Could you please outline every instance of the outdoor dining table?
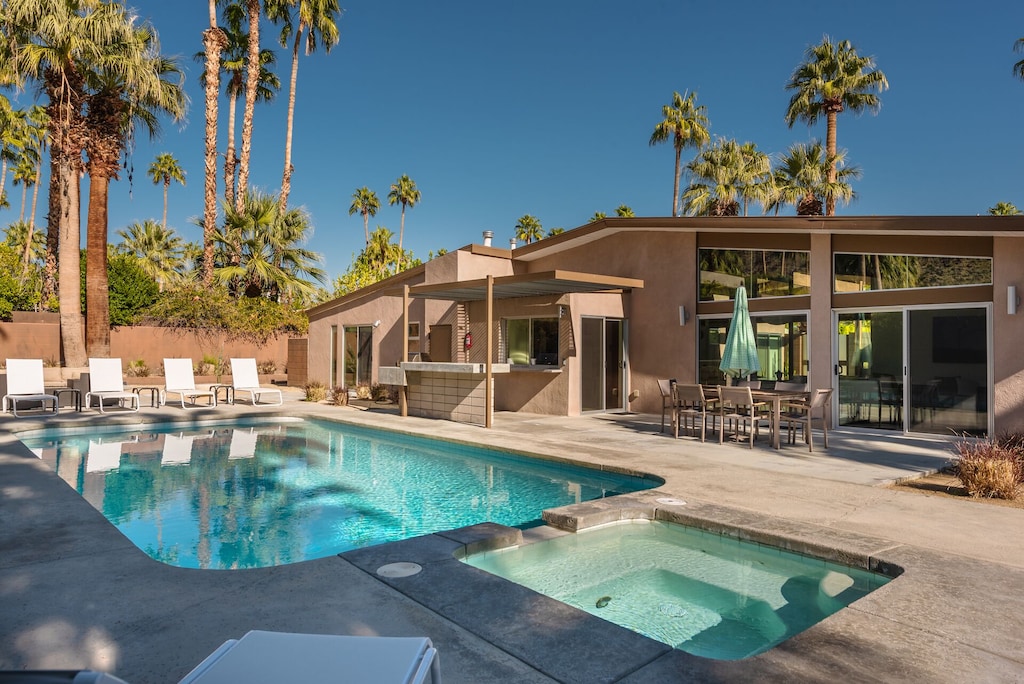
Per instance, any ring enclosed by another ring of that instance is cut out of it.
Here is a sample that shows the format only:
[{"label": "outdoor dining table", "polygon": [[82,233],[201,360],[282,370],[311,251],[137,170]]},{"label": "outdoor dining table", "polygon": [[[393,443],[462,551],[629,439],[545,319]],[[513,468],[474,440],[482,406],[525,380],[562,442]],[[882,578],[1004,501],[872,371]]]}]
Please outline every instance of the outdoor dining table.
[{"label": "outdoor dining table", "polygon": [[[782,404],[786,401],[806,401],[810,395],[808,391],[761,389],[751,389],[751,396],[755,402],[762,401],[771,403],[772,407],[771,433],[773,449],[780,449],[781,420]],[[718,399],[718,386],[704,386],[705,396],[710,399]]]}]

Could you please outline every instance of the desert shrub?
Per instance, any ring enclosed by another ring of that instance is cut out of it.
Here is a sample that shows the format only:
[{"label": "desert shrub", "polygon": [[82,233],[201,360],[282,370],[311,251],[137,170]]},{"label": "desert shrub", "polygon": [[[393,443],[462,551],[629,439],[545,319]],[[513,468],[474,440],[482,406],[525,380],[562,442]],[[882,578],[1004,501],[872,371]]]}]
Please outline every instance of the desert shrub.
[{"label": "desert shrub", "polygon": [[965,439],[956,444],[957,457],[953,460],[958,478],[971,496],[1008,499],[1014,499],[1021,483],[1024,482],[1024,457],[1020,452],[1002,445],[999,441],[989,440],[969,440]]},{"label": "desert shrub", "polygon": [[309,402],[319,402],[327,399],[327,393],[328,389],[325,383],[318,381],[310,381],[304,386],[305,396],[305,400]]},{"label": "desert shrub", "polygon": [[371,392],[369,384],[360,384],[355,387],[357,399],[366,400],[371,398]]},{"label": "desert shrub", "polygon": [[348,401],[348,391],[346,387],[339,385],[333,388],[331,394],[331,402],[333,405],[342,406],[347,405]]},{"label": "desert shrub", "polygon": [[272,374],[276,372],[277,367],[275,361],[271,360],[265,360],[257,362],[257,367],[258,373],[263,374]]},{"label": "desert shrub", "polygon": [[150,370],[144,359],[137,359],[139,360],[130,361],[126,368],[126,375],[130,377],[148,377],[150,374]]},{"label": "desert shrub", "polygon": [[389,386],[378,383],[376,383],[370,386],[370,393],[373,400],[380,402],[391,400],[391,391]]}]

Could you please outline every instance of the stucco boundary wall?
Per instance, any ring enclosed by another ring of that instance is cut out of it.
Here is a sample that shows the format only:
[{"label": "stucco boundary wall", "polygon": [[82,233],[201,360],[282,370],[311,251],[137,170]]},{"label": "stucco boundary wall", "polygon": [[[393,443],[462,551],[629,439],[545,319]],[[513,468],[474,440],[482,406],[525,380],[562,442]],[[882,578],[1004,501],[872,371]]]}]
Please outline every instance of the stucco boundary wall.
[{"label": "stucco boundary wall", "polygon": [[[258,362],[274,361],[278,373],[284,373],[287,366],[289,337],[281,336],[269,340],[263,345],[232,339],[227,334],[205,335],[193,333],[181,333],[168,328],[145,326],[122,326],[111,330],[110,356],[122,359],[125,370],[130,362],[141,360],[145,361],[152,375],[158,375],[164,358],[187,357],[198,363],[205,357],[215,357],[221,359],[254,357]],[[54,322],[0,322],[0,363],[7,358],[42,358],[47,365],[56,365],[61,360],[59,323]]]}]

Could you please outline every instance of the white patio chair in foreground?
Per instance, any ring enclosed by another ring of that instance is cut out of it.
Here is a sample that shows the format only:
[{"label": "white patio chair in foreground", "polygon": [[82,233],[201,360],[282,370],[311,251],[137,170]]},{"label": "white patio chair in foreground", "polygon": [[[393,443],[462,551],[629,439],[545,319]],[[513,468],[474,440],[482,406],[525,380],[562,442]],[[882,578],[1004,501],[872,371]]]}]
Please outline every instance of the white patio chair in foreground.
[{"label": "white patio chair in foreground", "polygon": [[249,392],[252,404],[256,406],[262,394],[276,394],[278,399],[276,405],[281,405],[283,401],[283,395],[280,389],[272,388],[264,388],[260,386],[255,358],[230,358],[232,373],[233,390],[236,396],[238,392]]},{"label": "white patio chair in foreground", "polygon": [[125,391],[122,370],[122,362],[120,358],[89,358],[89,377],[90,389],[85,396],[85,407],[91,407],[92,398],[97,399],[99,413],[104,413],[104,405],[106,400],[117,399],[121,408],[125,408],[125,401],[128,400],[130,410],[139,411],[139,394]]},{"label": "white patio chair in foreground", "polygon": [[375,637],[282,633],[252,630],[237,640],[228,640],[181,680],[178,684],[266,684],[282,682],[307,682],[344,681],[371,684],[396,683],[419,684],[425,682],[429,673],[432,684],[440,684],[440,668],[436,650],[428,637]]},{"label": "white patio chair in foreground", "polygon": [[58,398],[54,395],[46,392],[44,382],[43,359],[6,359],[7,375],[7,392],[2,399],[2,408],[5,413],[9,406],[14,416],[18,417],[18,402],[40,402],[45,410],[47,402],[53,403],[52,413],[58,412]]},{"label": "white patio chair in foreground", "polygon": [[189,399],[192,406],[196,407],[196,398],[201,397],[209,397],[209,406],[217,406],[215,393],[210,390],[200,390],[196,388],[191,358],[165,358],[163,361],[166,385],[165,389],[164,404],[167,399],[167,394],[178,394],[183,409],[187,408],[184,400]]}]

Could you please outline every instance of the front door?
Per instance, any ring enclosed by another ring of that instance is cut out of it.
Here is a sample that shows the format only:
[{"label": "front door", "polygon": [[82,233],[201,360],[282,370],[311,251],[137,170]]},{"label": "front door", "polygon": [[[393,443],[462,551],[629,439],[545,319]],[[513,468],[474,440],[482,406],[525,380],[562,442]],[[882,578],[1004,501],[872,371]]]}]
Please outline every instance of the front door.
[{"label": "front door", "polygon": [[621,410],[625,408],[625,344],[624,321],[620,319],[597,317],[583,317],[582,326],[581,365],[582,369],[582,411],[598,411]]}]

